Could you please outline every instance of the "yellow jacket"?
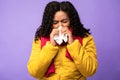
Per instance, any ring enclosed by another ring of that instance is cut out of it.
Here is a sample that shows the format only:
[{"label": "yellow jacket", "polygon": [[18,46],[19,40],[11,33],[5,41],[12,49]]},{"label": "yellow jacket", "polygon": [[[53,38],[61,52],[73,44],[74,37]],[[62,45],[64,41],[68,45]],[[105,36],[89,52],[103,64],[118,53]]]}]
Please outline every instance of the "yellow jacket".
[{"label": "yellow jacket", "polygon": [[[90,34],[89,36],[82,39],[82,46],[79,41],[79,40],[76,39],[72,44],[65,46],[52,46],[49,41],[46,44],[41,50],[41,48],[40,43],[41,45],[41,41],[39,40],[35,42],[35,41],[33,42],[32,51],[27,65],[29,73],[38,80],[86,80],[86,77],[91,76],[96,72],[98,65],[96,54],[96,48],[93,37]],[[53,73],[47,78],[46,79],[45,74],[49,66],[52,61],[53,57],[54,58],[55,72],[56,73]],[[73,61],[72,61],[65,56],[66,52],[66,48],[68,49],[69,53],[73,59]]]}]

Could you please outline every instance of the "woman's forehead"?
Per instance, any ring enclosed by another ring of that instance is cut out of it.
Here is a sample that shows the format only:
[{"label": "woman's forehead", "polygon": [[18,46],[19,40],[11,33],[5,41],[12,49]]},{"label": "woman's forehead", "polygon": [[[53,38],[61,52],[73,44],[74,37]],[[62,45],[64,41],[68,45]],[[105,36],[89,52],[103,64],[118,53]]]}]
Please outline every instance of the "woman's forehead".
[{"label": "woman's forehead", "polygon": [[68,19],[68,16],[66,12],[62,11],[57,11],[59,12],[56,12],[54,16],[54,20],[57,20]]}]

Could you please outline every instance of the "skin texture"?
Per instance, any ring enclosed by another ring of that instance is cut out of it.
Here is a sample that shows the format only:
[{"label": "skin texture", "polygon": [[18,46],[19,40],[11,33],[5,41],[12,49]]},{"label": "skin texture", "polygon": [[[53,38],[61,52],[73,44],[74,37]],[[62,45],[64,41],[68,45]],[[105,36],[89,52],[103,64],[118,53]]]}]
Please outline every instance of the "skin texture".
[{"label": "skin texture", "polygon": [[62,26],[62,32],[63,34],[67,34],[68,36],[68,44],[71,44],[73,41],[72,33],[71,32],[69,28],[70,28],[70,21],[68,16],[65,12],[61,11],[57,11],[59,12],[56,12],[54,16],[52,28],[52,32],[50,34],[50,41],[53,46],[56,46],[57,44],[54,40],[54,38],[53,40],[54,35],[58,35],[58,27],[61,26]]}]

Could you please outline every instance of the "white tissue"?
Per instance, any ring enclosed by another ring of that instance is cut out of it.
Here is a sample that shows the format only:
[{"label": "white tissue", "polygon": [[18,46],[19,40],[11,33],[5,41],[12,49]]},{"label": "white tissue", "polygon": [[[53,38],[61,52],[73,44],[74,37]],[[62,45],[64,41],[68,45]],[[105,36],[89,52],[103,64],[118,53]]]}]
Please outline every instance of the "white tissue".
[{"label": "white tissue", "polygon": [[68,40],[67,37],[69,35],[65,34],[62,34],[61,29],[62,31],[62,26],[60,26],[58,27],[59,33],[59,35],[55,35],[54,37],[54,41],[55,40],[57,44],[61,45],[63,42],[64,40],[65,44]]}]

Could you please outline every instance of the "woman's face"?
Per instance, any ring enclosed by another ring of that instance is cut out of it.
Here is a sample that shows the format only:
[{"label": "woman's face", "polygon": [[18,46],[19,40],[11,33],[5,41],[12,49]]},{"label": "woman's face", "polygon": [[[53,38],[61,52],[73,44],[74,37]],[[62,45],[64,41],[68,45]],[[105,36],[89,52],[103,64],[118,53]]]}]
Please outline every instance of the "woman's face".
[{"label": "woman's face", "polygon": [[60,26],[65,27],[69,27],[70,25],[70,21],[68,16],[67,13],[66,13],[63,11],[59,11],[55,13],[53,20],[53,28],[58,28]]}]

